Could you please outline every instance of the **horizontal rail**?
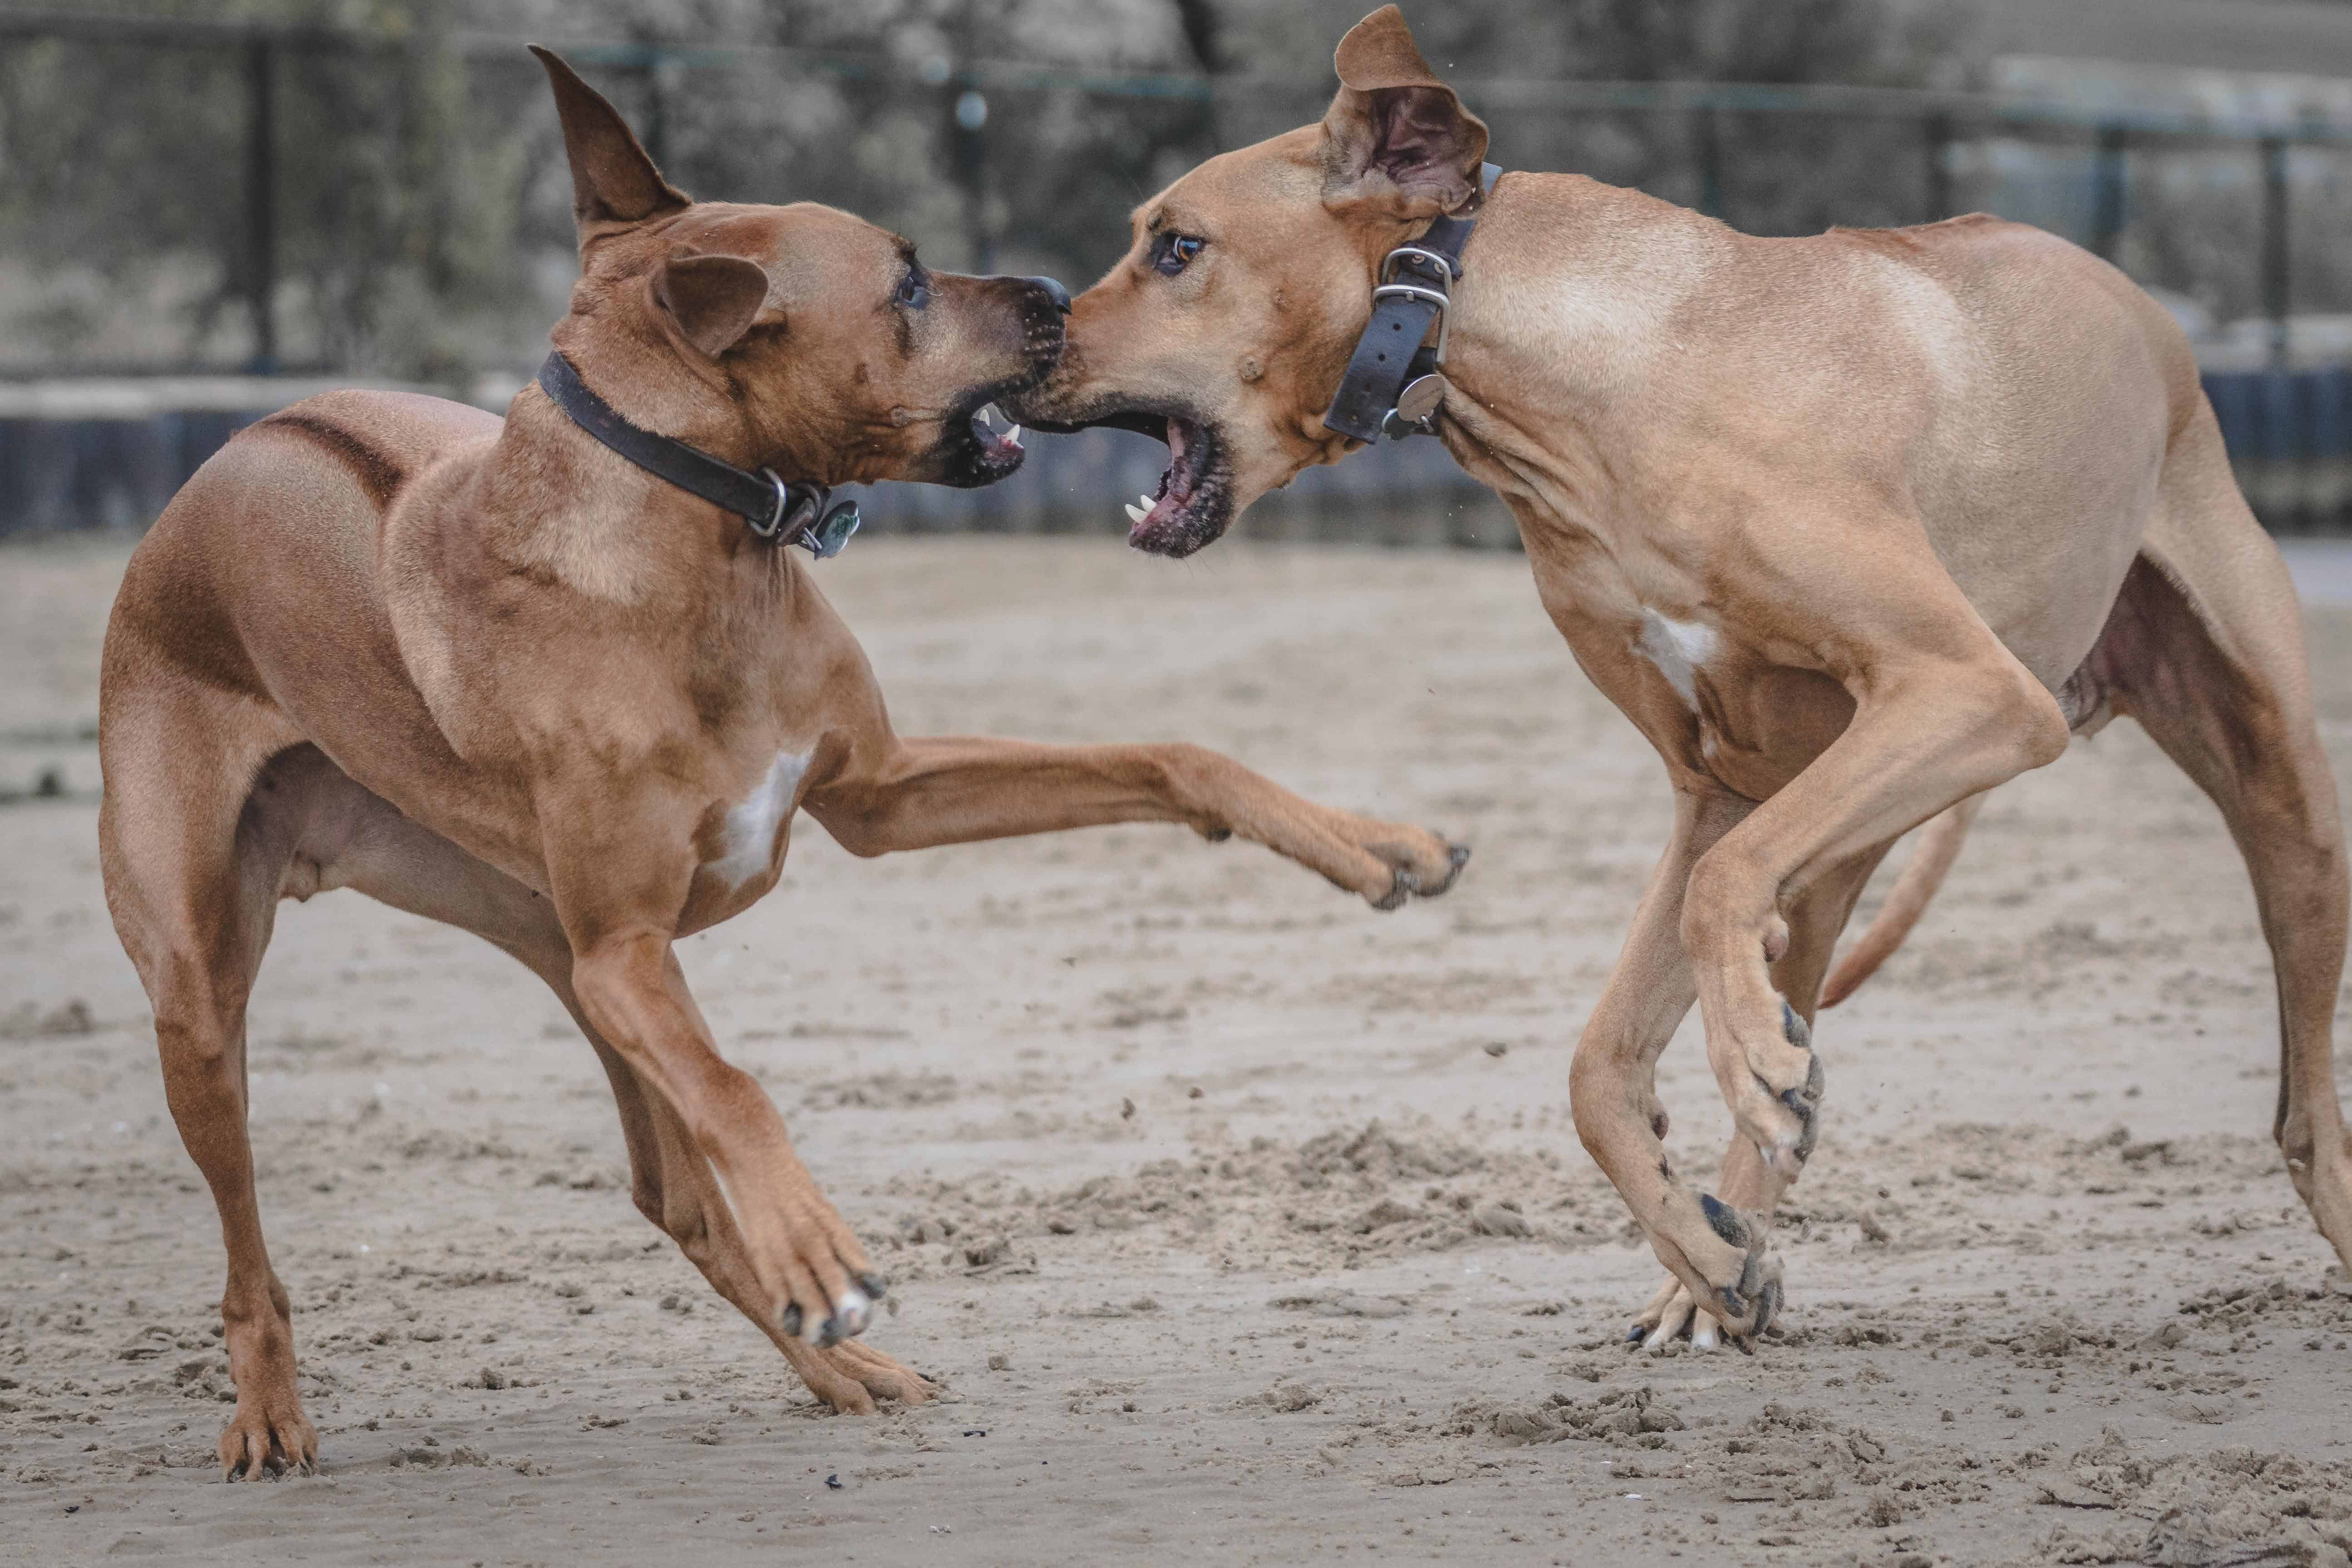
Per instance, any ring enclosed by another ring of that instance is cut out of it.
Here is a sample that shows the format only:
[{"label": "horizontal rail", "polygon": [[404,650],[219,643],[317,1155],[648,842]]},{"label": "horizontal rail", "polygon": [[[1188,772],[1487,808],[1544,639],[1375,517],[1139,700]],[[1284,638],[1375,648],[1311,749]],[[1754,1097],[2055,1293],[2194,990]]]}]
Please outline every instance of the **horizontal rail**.
[{"label": "horizontal rail", "polygon": [[[1073,90],[1097,96],[1201,103],[1249,102],[1275,90],[1318,96],[1331,90],[1332,79],[1291,76],[1101,72],[985,58],[909,61],[877,53],[815,51],[780,46],[622,41],[591,37],[540,38],[468,30],[437,34],[380,32],[233,20],[148,17],[0,8],[0,42],[57,37],[90,44],[235,49],[259,40],[297,51],[393,52],[430,49],[473,57],[519,56],[527,40],[547,43],[581,63],[638,70],[672,62],[684,67],[763,64],[782,74],[824,75],[845,79],[1016,92]],[[1465,99],[1488,110],[1521,112],[1697,112],[1941,120],[1958,132],[1992,128],[2013,132],[2117,131],[2140,138],[2352,145],[2352,122],[2315,116],[2273,117],[2089,105],[1991,93],[1837,83],[1781,84],[1688,80],[1628,81],[1490,79],[1455,83]]]}]

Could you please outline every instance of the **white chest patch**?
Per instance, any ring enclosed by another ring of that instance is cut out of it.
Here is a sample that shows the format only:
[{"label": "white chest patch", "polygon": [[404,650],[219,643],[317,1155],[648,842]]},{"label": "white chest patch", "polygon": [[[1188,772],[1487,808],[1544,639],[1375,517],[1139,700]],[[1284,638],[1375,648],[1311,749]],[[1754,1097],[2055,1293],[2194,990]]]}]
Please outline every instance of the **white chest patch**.
[{"label": "white chest patch", "polygon": [[733,887],[739,887],[764,874],[769,869],[779,828],[791,809],[796,790],[813,755],[779,752],[759,784],[729,812],[725,825],[723,854],[708,865]]},{"label": "white chest patch", "polygon": [[1645,607],[1636,648],[1660,670],[1686,705],[1696,710],[1696,673],[1720,649],[1719,633],[1703,623],[1675,621]]}]

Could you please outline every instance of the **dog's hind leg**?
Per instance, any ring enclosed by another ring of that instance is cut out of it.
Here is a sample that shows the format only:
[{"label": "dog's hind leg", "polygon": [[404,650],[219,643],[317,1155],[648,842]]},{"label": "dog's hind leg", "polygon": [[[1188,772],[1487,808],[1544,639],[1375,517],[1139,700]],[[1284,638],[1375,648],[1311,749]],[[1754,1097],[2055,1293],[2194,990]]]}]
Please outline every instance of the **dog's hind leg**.
[{"label": "dog's hind leg", "polygon": [[[1748,803],[1728,795],[1677,791],[1673,835],[1648,884],[1617,962],[1578,1044],[1570,1069],[1571,1111],[1580,1141],[1633,1212],[1661,1262],[1679,1279],[1692,1274],[1727,1279],[1753,1303],[1751,1331],[1768,1323],[1780,1297],[1779,1268],[1760,1230],[1712,1195],[1693,1195],[1675,1177],[1663,1144],[1668,1119],[1654,1089],[1655,1062],[1696,997],[1695,974],[1679,937],[1686,884],[1695,862],[1752,809]],[[1629,1338],[1645,1341],[1658,1326],[1654,1320],[1635,1322]],[[1664,1290],[1652,1305],[1663,1313],[1673,1295]]]},{"label": "dog's hind leg", "polygon": [[[2332,1023],[2347,948],[2347,871],[2336,787],[2316,731],[2298,610],[2284,564],[2221,471],[2205,481],[2202,509],[2153,528],[2086,668],[2121,711],[2133,717],[2219,805],[2252,876],[2262,930],[2274,959],[2283,1070],[2273,1129],[2294,1184],[2347,1273],[2352,1273],[2352,1154],[2333,1071]],[[2198,489],[2168,472],[2168,489]]]},{"label": "dog's hind leg", "polygon": [[263,1237],[247,1126],[247,1007],[292,855],[292,831],[270,757],[299,739],[273,713],[170,669],[144,667],[125,674],[110,636],[100,742],[105,789],[100,821],[100,863],[110,915],[151,1001],[166,1097],[184,1146],[212,1190],[228,1259],[220,1310],[237,1405],[217,1445],[224,1473],[229,1477],[316,1465],[317,1436],[299,1400],[289,1299],[272,1268]]},{"label": "dog's hind leg", "polygon": [[[1787,912],[1789,944],[1771,970],[1772,983],[1810,1029],[1836,942],[1871,875],[1892,845],[1884,845],[1836,868],[1795,897]],[[1647,1350],[1659,1350],[1686,1332],[1694,1350],[1711,1350],[1719,1342],[1721,1325],[1714,1314],[1698,1309],[1682,1281],[1671,1276],[1633,1322]],[[1717,1190],[1721,1200],[1739,1210],[1769,1218],[1793,1179],[1763,1162],[1749,1141],[1735,1132],[1726,1152]],[[1806,1147],[1810,1148],[1818,1128],[1808,1127]]]}]

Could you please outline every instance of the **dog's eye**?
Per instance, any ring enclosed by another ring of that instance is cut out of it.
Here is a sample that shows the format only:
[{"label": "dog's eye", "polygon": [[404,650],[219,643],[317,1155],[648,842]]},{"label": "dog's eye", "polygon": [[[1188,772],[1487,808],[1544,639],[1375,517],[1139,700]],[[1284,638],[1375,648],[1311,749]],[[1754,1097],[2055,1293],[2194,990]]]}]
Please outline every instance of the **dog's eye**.
[{"label": "dog's eye", "polygon": [[1151,254],[1152,266],[1163,275],[1173,276],[1181,272],[1201,253],[1205,242],[1197,237],[1173,233],[1164,233],[1155,237]]},{"label": "dog's eye", "polygon": [[910,269],[898,287],[894,300],[898,306],[912,310],[920,310],[928,305],[930,297],[927,275],[919,268]]}]

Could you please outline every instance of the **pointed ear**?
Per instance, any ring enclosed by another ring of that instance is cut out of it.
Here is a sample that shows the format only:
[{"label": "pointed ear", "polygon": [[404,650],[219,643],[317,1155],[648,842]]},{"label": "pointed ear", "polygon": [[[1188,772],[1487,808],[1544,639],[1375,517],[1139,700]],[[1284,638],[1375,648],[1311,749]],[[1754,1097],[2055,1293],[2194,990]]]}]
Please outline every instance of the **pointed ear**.
[{"label": "pointed ear", "polygon": [[1463,109],[1454,90],[1437,79],[1423,58],[1397,6],[1391,4],[1363,19],[1342,38],[1334,61],[1342,85],[1323,121],[1324,205],[1334,209],[1368,203],[1398,218],[1417,218],[1460,212],[1475,204],[1482,190],[1478,174],[1489,141],[1486,124]]},{"label": "pointed ear", "polygon": [[554,93],[574,187],[574,213],[583,247],[616,226],[630,226],[690,205],[690,198],[667,183],[612,104],[583,81],[563,59],[546,48],[532,44],[530,50],[545,68]]},{"label": "pointed ear", "polygon": [[742,338],[761,310],[770,289],[770,276],[758,264],[741,258],[717,254],[672,257],[655,276],[652,284],[656,305],[673,320],[683,336],[702,354],[716,359]]}]

